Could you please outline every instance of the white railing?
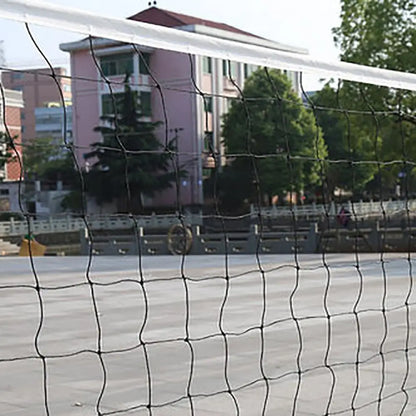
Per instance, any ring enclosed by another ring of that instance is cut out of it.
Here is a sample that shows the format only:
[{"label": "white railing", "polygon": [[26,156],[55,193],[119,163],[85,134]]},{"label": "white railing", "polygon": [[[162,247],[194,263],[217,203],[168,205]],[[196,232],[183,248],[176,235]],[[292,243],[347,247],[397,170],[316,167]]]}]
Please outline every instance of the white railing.
[{"label": "white railing", "polygon": [[[268,218],[276,218],[286,216],[292,216],[309,218],[318,217],[327,213],[332,216],[337,215],[342,207],[346,208],[352,214],[360,218],[377,215],[382,215],[384,211],[387,216],[407,211],[416,212],[416,200],[398,200],[394,201],[391,200],[387,201],[375,201],[365,202],[361,201],[355,202],[349,202],[342,204],[336,204],[333,202],[326,206],[318,204],[285,206],[261,207],[261,215]],[[258,209],[251,205],[251,217],[258,215]]]},{"label": "white railing", "polygon": [[[280,207],[274,206],[261,208],[261,215],[266,218],[276,218],[295,215],[301,217],[314,219],[328,212],[332,217],[336,215],[342,206],[359,218],[363,218],[375,215],[382,215],[383,210],[388,216],[408,210],[416,213],[416,199],[407,201],[395,201],[349,202],[341,205],[332,203],[328,206],[314,204],[289,207],[288,206]],[[65,217],[52,217],[36,220],[30,218],[30,229],[33,234],[78,231],[86,227],[83,218]],[[87,216],[87,222],[90,228],[94,230],[105,229],[109,230],[126,229],[134,227],[132,219],[126,216]],[[165,229],[179,222],[177,215],[158,215],[154,214],[149,216],[139,216],[135,217],[138,226],[147,229]],[[12,220],[0,222],[0,236],[23,236],[28,233],[28,224],[26,220],[20,221]],[[202,225],[202,215],[186,213],[184,217],[185,224]],[[251,206],[251,215],[253,219],[259,212]]]},{"label": "white railing", "polygon": [[[63,218],[50,217],[46,219],[36,219],[30,218],[30,230],[33,235],[48,233],[78,231],[85,228],[85,221],[81,218],[75,218],[68,216]],[[90,229],[97,230],[104,229],[108,230],[115,229],[128,229],[134,227],[133,219],[126,216],[109,216],[87,216],[86,220]],[[135,217],[138,227],[158,229],[168,228],[174,224],[179,223],[177,215],[153,215],[147,216],[139,216]],[[28,234],[29,226],[27,220],[19,221],[12,219],[9,221],[0,222],[0,236],[23,236]],[[184,214],[184,222],[191,224],[202,225],[202,218],[201,214]]]}]

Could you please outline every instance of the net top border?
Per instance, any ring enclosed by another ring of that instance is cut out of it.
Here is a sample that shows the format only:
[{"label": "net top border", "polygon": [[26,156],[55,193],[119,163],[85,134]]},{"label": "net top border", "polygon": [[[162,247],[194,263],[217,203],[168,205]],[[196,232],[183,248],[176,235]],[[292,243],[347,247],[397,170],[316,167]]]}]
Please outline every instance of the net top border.
[{"label": "net top border", "polygon": [[59,29],[91,36],[111,39],[121,42],[141,45],[178,52],[246,63],[260,66],[315,74],[320,76],[407,90],[416,91],[416,74],[377,68],[339,61],[333,62],[317,59],[305,54],[284,51],[210,36],[131,20],[106,17],[67,7],[52,5],[48,3],[34,0],[4,0],[0,6],[0,17],[11,20]]}]

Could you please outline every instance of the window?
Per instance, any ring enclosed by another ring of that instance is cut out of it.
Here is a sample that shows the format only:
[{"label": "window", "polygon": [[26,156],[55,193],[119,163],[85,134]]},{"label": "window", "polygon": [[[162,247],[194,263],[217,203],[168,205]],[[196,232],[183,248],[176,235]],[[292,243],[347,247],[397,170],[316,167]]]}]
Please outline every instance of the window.
[{"label": "window", "polygon": [[231,77],[234,78],[237,76],[238,72],[238,63],[236,62],[232,62],[225,60],[223,62],[223,76],[226,77],[230,77],[230,71],[231,73]]},{"label": "window", "polygon": [[228,76],[229,71],[228,70],[228,66],[229,62],[224,60],[223,63],[223,76],[226,76],[224,77]]},{"label": "window", "polygon": [[145,75],[149,75],[150,61],[150,54],[148,53],[141,53],[141,55],[139,55],[139,73]]},{"label": "window", "polygon": [[116,114],[115,113],[114,104],[116,105],[117,111],[118,113],[121,109],[121,102],[123,94],[124,93],[115,93],[114,95],[113,93],[114,99],[113,98],[111,94],[106,94],[102,95],[101,100],[102,107],[101,111],[102,115]]},{"label": "window", "polygon": [[212,74],[212,58],[210,57],[203,56],[202,64],[203,68],[203,73],[206,74]]},{"label": "window", "polygon": [[293,87],[296,87],[297,83],[297,76],[296,72],[292,71],[286,71],[286,75],[289,80],[290,80]]},{"label": "window", "polygon": [[256,65],[248,64],[244,64],[244,77],[247,78],[254,72],[256,71],[258,67]]},{"label": "window", "polygon": [[118,54],[114,55],[101,57],[100,62],[101,68],[105,76],[124,75],[127,73],[132,74],[133,72],[133,54]]},{"label": "window", "polygon": [[225,98],[225,106],[227,113],[230,110],[235,99],[231,98],[232,97],[229,97]]},{"label": "window", "polygon": [[214,149],[213,132],[211,131],[205,131],[204,136],[204,151],[207,152],[212,152]]},{"label": "window", "polygon": [[140,93],[140,111],[143,116],[151,116],[151,94],[152,93],[143,91],[141,92]]},{"label": "window", "polygon": [[7,189],[1,189],[0,191],[0,195],[5,196],[5,195],[9,195],[9,190]]},{"label": "window", "polygon": [[204,108],[205,112],[210,113],[214,112],[213,111],[213,99],[214,98],[205,96],[204,99]]},{"label": "window", "polygon": [[[111,115],[115,114],[114,105],[115,103],[118,115],[122,110],[122,101],[125,93],[114,93],[114,100],[111,94],[103,94],[101,97],[101,101],[102,109],[101,111],[102,115]],[[146,116],[151,116],[151,93],[143,91],[139,93],[139,101],[138,110],[141,115]]]}]

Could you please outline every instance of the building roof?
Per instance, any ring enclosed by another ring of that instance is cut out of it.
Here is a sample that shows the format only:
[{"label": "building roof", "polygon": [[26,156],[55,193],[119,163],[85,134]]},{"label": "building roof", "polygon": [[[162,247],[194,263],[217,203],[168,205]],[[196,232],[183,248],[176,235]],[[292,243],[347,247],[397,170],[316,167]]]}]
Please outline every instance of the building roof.
[{"label": "building roof", "polygon": [[[151,7],[127,18],[130,20],[175,29],[188,31],[205,35],[270,48],[276,50],[305,54],[309,53],[306,49],[269,40],[226,24],[174,12],[156,7]],[[61,44],[59,49],[70,52],[74,50],[87,49],[89,45],[86,39],[79,41]],[[102,42],[112,42],[109,40],[105,40],[100,38]]]},{"label": "building roof", "polygon": [[243,35],[259,38],[259,37],[248,32],[243,31],[239,29],[229,25],[195,17],[174,12],[155,7],[151,7],[140,12],[128,18],[128,19],[172,28],[193,25],[199,25]]}]

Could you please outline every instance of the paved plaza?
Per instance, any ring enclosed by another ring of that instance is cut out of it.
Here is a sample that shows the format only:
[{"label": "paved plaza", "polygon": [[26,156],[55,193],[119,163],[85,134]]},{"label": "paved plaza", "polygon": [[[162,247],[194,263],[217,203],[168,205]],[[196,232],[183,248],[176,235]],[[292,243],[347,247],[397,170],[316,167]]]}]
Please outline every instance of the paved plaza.
[{"label": "paved plaza", "polygon": [[404,254],[374,255],[342,255],[262,256],[236,256],[142,257],[93,257],[91,263],[87,257],[41,257],[33,258],[0,257],[0,414],[10,416],[146,415],[161,416],[300,415],[416,415],[416,333],[414,329],[416,290],[413,286],[413,264]]}]

